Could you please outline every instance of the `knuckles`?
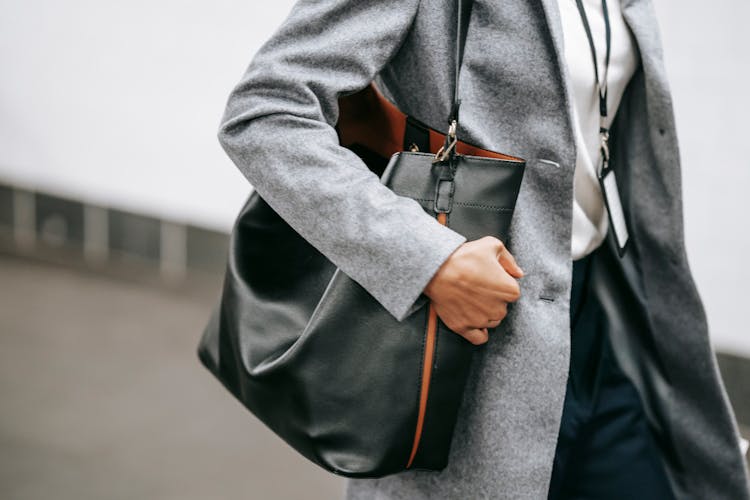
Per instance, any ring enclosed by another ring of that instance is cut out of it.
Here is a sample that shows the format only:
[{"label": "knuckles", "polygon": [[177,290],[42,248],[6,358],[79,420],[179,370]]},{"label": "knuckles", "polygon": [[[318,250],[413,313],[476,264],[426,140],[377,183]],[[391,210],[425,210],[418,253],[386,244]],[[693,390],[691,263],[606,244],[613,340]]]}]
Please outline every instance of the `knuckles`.
[{"label": "knuckles", "polygon": [[498,238],[490,235],[486,235],[481,238],[483,240],[493,245],[497,248],[498,251],[503,250],[505,247],[504,242]]}]

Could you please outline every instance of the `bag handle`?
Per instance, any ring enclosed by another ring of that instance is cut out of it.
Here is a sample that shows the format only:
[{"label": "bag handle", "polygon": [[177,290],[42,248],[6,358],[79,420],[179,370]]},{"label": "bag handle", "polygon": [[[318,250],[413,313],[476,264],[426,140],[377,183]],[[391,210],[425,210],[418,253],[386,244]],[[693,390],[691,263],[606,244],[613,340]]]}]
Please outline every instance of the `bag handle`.
[{"label": "bag handle", "polygon": [[455,146],[457,142],[456,134],[458,123],[459,110],[461,102],[459,98],[459,78],[470,14],[473,6],[473,0],[457,0],[456,19],[457,17],[455,52],[455,63],[454,92],[450,115],[448,120],[449,126],[449,130],[445,137],[445,141],[436,154],[433,163],[444,161],[449,158],[452,160],[455,153]]}]

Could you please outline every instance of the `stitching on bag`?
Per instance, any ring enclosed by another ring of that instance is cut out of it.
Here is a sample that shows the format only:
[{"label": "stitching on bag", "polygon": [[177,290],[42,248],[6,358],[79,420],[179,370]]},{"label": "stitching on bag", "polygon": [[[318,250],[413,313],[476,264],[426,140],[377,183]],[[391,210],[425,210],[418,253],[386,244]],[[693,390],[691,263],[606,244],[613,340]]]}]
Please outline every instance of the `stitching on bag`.
[{"label": "stitching on bag", "polygon": [[512,212],[514,208],[496,206],[467,202],[453,202],[457,205],[465,207],[476,208],[495,211],[504,212]]},{"label": "stitching on bag", "polygon": [[[502,164],[502,166],[510,166],[514,167],[528,163],[528,159],[519,158],[519,160],[515,160],[498,158],[490,158],[482,156],[462,154],[459,155],[471,161],[492,164],[498,166],[498,164]],[[421,152],[408,152],[411,154],[425,156],[435,156],[435,153]]]},{"label": "stitching on bag", "polygon": [[[515,208],[505,207],[467,202],[462,202],[454,201],[453,204],[464,207],[495,211],[500,212],[512,213]],[[406,196],[417,201],[426,202],[430,203],[435,201],[431,198],[422,198],[405,194],[399,194],[402,196]]]}]

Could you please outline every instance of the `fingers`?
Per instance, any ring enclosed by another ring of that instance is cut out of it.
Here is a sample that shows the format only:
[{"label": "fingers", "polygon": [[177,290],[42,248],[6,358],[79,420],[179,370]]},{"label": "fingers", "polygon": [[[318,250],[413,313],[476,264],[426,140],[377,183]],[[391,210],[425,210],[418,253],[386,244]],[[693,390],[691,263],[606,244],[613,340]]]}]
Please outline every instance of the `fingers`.
[{"label": "fingers", "polygon": [[517,301],[520,297],[521,293],[520,286],[518,282],[514,280],[508,280],[508,282],[503,293],[504,300],[508,302],[513,302]]},{"label": "fingers", "polygon": [[465,244],[463,253],[458,256],[464,259],[453,267],[458,267],[445,294],[431,297],[441,320],[453,331],[475,345],[487,343],[489,336],[489,329],[498,327],[506,316],[509,303],[517,301],[520,297],[521,291],[517,278],[523,277],[524,273],[502,241],[492,236],[486,236],[477,241]]},{"label": "fingers", "polygon": [[487,328],[482,328],[480,329],[471,329],[463,333],[463,337],[470,341],[473,345],[479,345],[483,344],[487,342],[489,337]]},{"label": "fingers", "polygon": [[481,295],[474,300],[475,304],[480,308],[484,309],[484,313],[489,314],[489,318],[497,318],[496,312],[500,309],[502,302],[515,302],[521,297],[521,287],[519,281],[510,274],[503,266],[498,263],[483,277],[487,279],[487,284],[481,291]]},{"label": "fingers", "polygon": [[494,237],[495,241],[496,256],[498,261],[509,274],[516,278],[520,278],[523,277],[524,273],[513,256],[502,241]]},{"label": "fingers", "polygon": [[[492,310],[488,312],[483,316],[477,316],[475,319],[473,324],[478,325],[485,324],[487,328],[495,328],[502,322],[507,315],[508,310],[506,302],[499,302],[493,306]],[[488,321],[483,319],[487,317],[491,318]]]},{"label": "fingers", "polygon": [[488,328],[494,328],[498,326],[502,321],[502,319],[496,319],[498,320],[493,320],[488,322],[487,327]]},{"label": "fingers", "polygon": [[484,323],[486,326],[479,328],[466,325],[454,330],[454,331],[458,332],[465,338],[473,344],[478,345],[482,344],[488,341],[489,337],[489,329],[499,326],[503,320],[507,315],[507,304],[501,303],[500,307],[493,313],[497,319],[486,320],[483,318],[475,320],[474,324],[480,324]]},{"label": "fingers", "polygon": [[494,237],[488,236],[493,244],[497,261],[504,272],[504,276],[500,278],[503,282],[502,300],[509,302],[516,302],[520,297],[520,286],[516,279],[509,279],[506,277],[516,278],[520,278],[524,275],[523,271],[517,263],[515,259],[506,246],[500,239]]}]

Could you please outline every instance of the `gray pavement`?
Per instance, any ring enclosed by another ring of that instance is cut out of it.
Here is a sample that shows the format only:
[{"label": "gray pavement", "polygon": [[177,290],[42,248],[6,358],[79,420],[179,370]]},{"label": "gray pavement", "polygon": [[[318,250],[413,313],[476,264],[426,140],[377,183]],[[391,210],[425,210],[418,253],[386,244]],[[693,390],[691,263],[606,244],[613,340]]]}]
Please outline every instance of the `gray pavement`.
[{"label": "gray pavement", "polygon": [[341,499],[343,480],[306,461],[231,398],[198,361],[195,350],[201,330],[210,311],[211,301],[70,269],[2,256],[0,262],[0,490],[2,500],[171,499]]}]

